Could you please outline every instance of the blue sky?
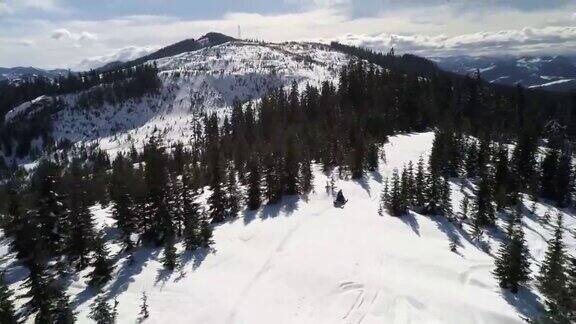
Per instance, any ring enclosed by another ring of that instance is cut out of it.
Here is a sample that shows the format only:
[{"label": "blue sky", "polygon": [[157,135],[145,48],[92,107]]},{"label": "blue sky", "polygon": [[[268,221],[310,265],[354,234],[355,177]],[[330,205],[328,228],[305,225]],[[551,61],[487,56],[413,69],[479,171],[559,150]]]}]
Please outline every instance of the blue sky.
[{"label": "blue sky", "polygon": [[251,0],[0,0],[0,66],[14,66],[65,67],[79,69],[94,67],[112,60],[127,60],[185,38],[196,38],[212,30],[235,36],[237,25],[241,25],[245,37],[264,39],[272,41],[301,40],[327,41],[335,40],[385,51],[392,47],[401,52],[410,52],[427,56],[463,54],[476,55],[507,54],[573,54],[576,49],[576,1],[568,0]]}]

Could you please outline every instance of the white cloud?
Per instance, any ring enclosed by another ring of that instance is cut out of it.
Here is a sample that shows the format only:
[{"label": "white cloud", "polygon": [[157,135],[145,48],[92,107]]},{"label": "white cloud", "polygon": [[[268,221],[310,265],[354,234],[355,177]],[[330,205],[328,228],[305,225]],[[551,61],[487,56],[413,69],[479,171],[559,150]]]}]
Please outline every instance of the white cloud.
[{"label": "white cloud", "polygon": [[[412,52],[422,55],[445,55],[453,53],[478,54],[502,54],[533,53],[556,54],[576,51],[572,15],[576,10],[576,4],[568,8],[524,12],[512,10],[505,10],[468,13],[454,12],[448,4],[431,7],[413,7],[376,13],[368,17],[356,17],[351,12],[347,0],[285,0],[312,5],[301,12],[266,14],[243,12],[231,12],[215,19],[187,20],[173,16],[153,15],[136,15],[115,17],[104,20],[14,20],[9,27],[0,29],[0,66],[35,65],[42,67],[74,67],[74,63],[84,59],[97,57],[93,63],[86,59],[86,66],[92,67],[109,59],[99,60],[128,46],[143,48],[155,45],[166,45],[188,38],[197,38],[211,30],[235,36],[238,24],[242,27],[243,37],[274,41],[301,40],[337,40],[387,51],[393,45],[398,52]],[[35,42],[35,50],[25,50],[6,39],[25,39]]]},{"label": "white cloud", "polygon": [[76,65],[75,69],[80,70],[86,70],[100,67],[108,63],[119,61],[124,62],[132,60],[146,55],[158,50],[161,46],[145,46],[141,47],[137,46],[129,46],[116,50],[109,54],[98,56],[96,56],[84,59]]},{"label": "white cloud", "polygon": [[65,28],[58,28],[60,29],[55,29],[50,36],[52,39],[59,40],[69,40],[80,41],[95,40],[97,39],[97,35],[86,31],[84,31],[77,33],[72,32]]},{"label": "white cloud", "polygon": [[499,54],[513,54],[537,52],[541,52],[552,49],[558,53],[567,53],[576,50],[576,27],[566,26],[551,26],[553,27],[535,28],[528,27],[517,30],[503,30],[495,32],[482,32],[466,34],[450,37],[442,35],[436,36],[429,36],[416,34],[410,35],[403,35],[384,33],[377,35],[355,35],[349,34],[335,39],[340,42],[353,45],[367,47],[375,50],[386,51],[393,47],[399,52],[408,53],[414,53],[427,56],[459,54],[476,55]]}]

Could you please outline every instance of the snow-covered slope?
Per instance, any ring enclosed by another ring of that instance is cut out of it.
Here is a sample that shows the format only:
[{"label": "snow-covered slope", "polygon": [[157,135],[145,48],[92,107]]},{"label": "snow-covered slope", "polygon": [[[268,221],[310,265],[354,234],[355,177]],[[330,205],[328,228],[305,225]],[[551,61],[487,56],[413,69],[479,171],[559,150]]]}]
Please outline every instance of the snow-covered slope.
[{"label": "snow-covered slope", "polygon": [[[129,148],[134,141],[137,147],[155,131],[163,132],[166,141],[185,140],[190,137],[199,113],[209,111],[216,111],[223,114],[228,112],[235,99],[246,101],[259,98],[273,89],[281,87],[289,87],[294,80],[302,89],[306,84],[317,85],[326,80],[335,82],[340,68],[349,61],[349,57],[324,45],[308,43],[287,43],[277,44],[234,41],[219,45],[156,60],[162,84],[159,94],[146,96],[137,100],[131,100],[118,105],[107,105],[92,110],[79,109],[77,102],[79,94],[60,96],[67,106],[52,117],[53,127],[53,137],[57,142],[66,139],[72,142],[99,141],[102,148],[111,150]],[[16,111],[7,114],[15,115]]]},{"label": "snow-covered slope", "polygon": [[[159,261],[162,256],[162,249],[140,249],[134,255],[134,263],[130,265],[125,255],[119,257],[113,279],[105,288],[111,297],[119,300],[119,323],[134,323],[138,316],[141,293],[145,291],[148,296],[150,316],[146,323],[399,323],[523,323],[522,317],[536,314],[539,296],[534,289],[523,289],[515,296],[501,290],[492,274],[494,260],[492,255],[477,247],[467,234],[468,228],[459,229],[441,217],[435,218],[412,213],[401,218],[377,215],[377,206],[383,178],[389,176],[393,170],[429,152],[433,138],[433,133],[394,136],[385,147],[387,162],[363,181],[336,181],[349,201],[343,209],[333,208],[333,194],[324,189],[329,176],[319,170],[315,171],[315,192],[304,198],[287,197],[278,205],[267,206],[257,212],[244,212],[239,219],[216,226],[214,233],[214,244],[211,250],[182,254],[182,270],[166,272]],[[538,216],[525,216],[523,221],[532,259],[532,270],[537,272],[553,228],[537,220],[549,206],[538,203]],[[76,306],[79,323],[90,323],[87,316],[94,292],[87,288],[81,275],[72,279],[69,291]],[[109,217],[110,210],[95,207],[93,211],[99,223],[113,232],[113,221]],[[451,183],[455,211],[462,197],[459,184]],[[24,278],[22,271],[8,271],[15,290]],[[489,243],[495,253],[500,235],[495,231],[489,234]],[[565,237],[569,251],[575,252],[576,241],[567,231]],[[576,217],[566,213],[565,222],[567,229],[576,227]],[[449,238],[459,241],[458,254],[449,250]]]}]

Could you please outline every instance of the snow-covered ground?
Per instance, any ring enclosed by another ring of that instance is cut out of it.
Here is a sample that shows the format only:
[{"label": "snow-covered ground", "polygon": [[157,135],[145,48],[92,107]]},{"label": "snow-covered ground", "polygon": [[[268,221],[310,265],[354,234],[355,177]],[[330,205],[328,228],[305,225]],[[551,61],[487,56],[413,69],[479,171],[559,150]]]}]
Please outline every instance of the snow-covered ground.
[{"label": "snow-covered ground", "polygon": [[[494,256],[475,246],[466,233],[467,227],[461,230],[441,217],[430,217],[411,213],[401,218],[378,215],[377,210],[383,179],[410,160],[416,161],[421,154],[427,157],[433,138],[433,133],[394,136],[385,147],[387,161],[380,170],[361,181],[336,181],[349,201],[343,209],[334,208],[332,193],[325,189],[328,176],[317,170],[315,174],[315,192],[304,198],[285,197],[281,204],[265,207],[257,212],[246,212],[236,220],[215,227],[213,249],[182,254],[182,269],[172,272],[164,271],[160,262],[162,249],[140,249],[134,255],[134,263],[130,266],[124,256],[118,260],[114,277],[104,290],[119,301],[119,323],[134,323],[138,317],[141,292],[146,291],[148,298],[150,317],[145,323],[438,323],[522,323],[522,317],[536,314],[539,297],[534,288],[521,290],[517,297],[501,290],[492,275]],[[534,272],[538,270],[553,228],[538,221],[536,216],[525,216],[523,220],[532,258]],[[73,279],[69,291],[77,308],[79,323],[89,323],[87,316],[93,295],[79,275]],[[100,226],[113,228],[113,223],[109,217],[110,210],[96,207],[92,210]],[[453,183],[452,193],[455,212],[462,196],[459,184]],[[565,214],[566,228],[575,229],[576,219],[573,214]],[[575,252],[576,240],[566,232],[565,239],[569,251]],[[448,238],[459,239],[458,253],[450,252]],[[491,234],[490,244],[494,254],[498,245],[496,232]],[[13,270],[14,288],[25,278]],[[542,215],[548,207],[538,203],[538,214]]]}]

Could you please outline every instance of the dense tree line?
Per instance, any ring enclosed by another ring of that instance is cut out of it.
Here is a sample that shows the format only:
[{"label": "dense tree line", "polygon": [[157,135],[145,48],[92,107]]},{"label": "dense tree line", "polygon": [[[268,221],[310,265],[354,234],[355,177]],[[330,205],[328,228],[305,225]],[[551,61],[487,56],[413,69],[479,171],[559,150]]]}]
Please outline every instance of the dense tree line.
[{"label": "dense tree line", "polygon": [[[62,147],[51,138],[52,124],[52,115],[65,107],[65,103],[57,95],[80,92],[76,105],[76,109],[96,109],[101,107],[104,103],[117,104],[130,99],[139,98],[146,94],[156,92],[160,86],[160,81],[157,75],[159,69],[154,65],[144,65],[132,68],[101,73],[93,70],[88,72],[76,74],[71,73],[56,80],[47,80],[38,78],[18,84],[0,83],[0,123],[0,149],[6,157],[14,156],[22,158],[31,154],[34,159],[41,154],[32,150],[32,141],[38,137],[42,138],[42,151],[50,152]],[[39,109],[23,123],[4,123],[5,114],[19,104],[34,99],[40,95],[55,96],[52,100],[47,100],[41,103],[43,109]],[[8,166],[0,167],[0,175]]]}]

